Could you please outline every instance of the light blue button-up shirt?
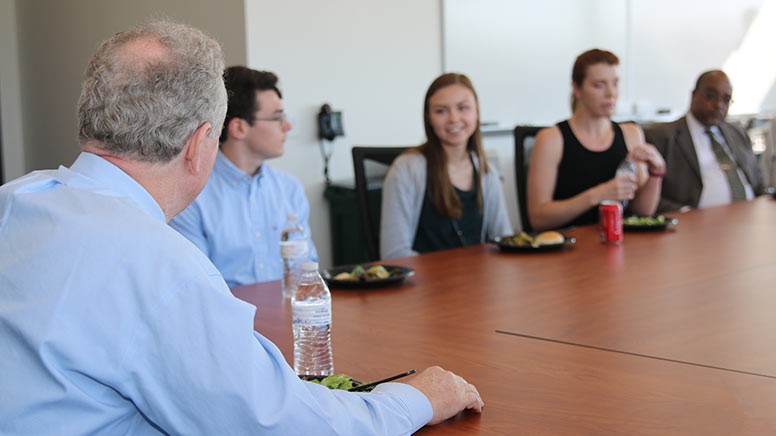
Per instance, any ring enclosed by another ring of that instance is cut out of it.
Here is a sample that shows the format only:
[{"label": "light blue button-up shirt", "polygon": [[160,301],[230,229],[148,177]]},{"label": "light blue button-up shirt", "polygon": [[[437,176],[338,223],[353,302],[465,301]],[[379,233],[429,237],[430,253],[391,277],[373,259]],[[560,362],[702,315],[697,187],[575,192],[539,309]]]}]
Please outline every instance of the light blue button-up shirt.
[{"label": "light blue button-up shirt", "polygon": [[164,212],[144,188],[117,167],[95,155],[83,152],[71,168],[36,172],[0,187],[0,435],[151,434],[221,435],[280,434],[326,435],[409,434],[428,422],[432,415],[431,405],[423,394],[407,384],[389,382],[370,395],[335,391],[298,379],[276,346],[253,330],[255,307],[233,297],[216,268],[195,246],[165,224]]},{"label": "light blue button-up shirt", "polygon": [[280,249],[280,238],[288,213],[297,213],[300,222],[306,229],[309,247],[309,260],[318,262],[318,255],[312,240],[309,236],[309,205],[301,182],[294,176],[263,164],[257,174],[250,176],[236,166],[219,151],[212,174],[205,188],[190,206],[171,220],[170,225],[199,247],[217,267],[230,287],[234,286],[281,279],[283,271]]}]

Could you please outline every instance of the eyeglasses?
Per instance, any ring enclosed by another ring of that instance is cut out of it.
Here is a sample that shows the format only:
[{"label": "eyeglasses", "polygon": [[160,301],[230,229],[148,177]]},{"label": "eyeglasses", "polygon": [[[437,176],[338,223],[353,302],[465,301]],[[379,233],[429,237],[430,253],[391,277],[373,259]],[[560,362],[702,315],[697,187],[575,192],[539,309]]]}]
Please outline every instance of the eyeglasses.
[{"label": "eyeglasses", "polygon": [[728,106],[733,103],[732,97],[729,95],[724,95],[720,96],[716,91],[706,89],[700,91],[700,94],[707,100],[712,102],[719,101]]},{"label": "eyeglasses", "polygon": [[288,118],[285,112],[283,112],[273,116],[265,118],[253,117],[250,120],[251,124],[254,121],[263,121],[278,122],[281,126],[286,122],[288,121]]}]

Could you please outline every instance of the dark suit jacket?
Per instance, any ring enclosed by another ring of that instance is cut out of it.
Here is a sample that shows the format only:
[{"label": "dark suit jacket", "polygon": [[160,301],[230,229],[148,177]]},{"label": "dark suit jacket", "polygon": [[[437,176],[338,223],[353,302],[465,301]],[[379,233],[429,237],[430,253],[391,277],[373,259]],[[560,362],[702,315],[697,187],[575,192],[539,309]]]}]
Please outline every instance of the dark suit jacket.
[{"label": "dark suit jacket", "polygon": [[[663,179],[661,198],[657,212],[676,210],[684,206],[698,207],[703,185],[697,156],[685,117],[669,123],[657,123],[644,127],[646,141],[656,146],[666,162],[666,174]],[[755,194],[760,195],[763,190],[762,177],[758,163],[752,150],[750,138],[744,130],[730,123],[722,123],[719,127],[738,167],[742,169]]]}]

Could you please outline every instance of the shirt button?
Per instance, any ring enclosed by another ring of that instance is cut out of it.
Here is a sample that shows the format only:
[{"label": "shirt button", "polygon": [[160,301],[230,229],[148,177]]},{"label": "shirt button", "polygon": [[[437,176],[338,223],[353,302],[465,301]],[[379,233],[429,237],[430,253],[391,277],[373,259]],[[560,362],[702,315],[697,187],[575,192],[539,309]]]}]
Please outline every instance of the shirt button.
[{"label": "shirt button", "polygon": [[260,269],[263,269],[264,267],[264,265],[263,264],[259,264],[256,266]]},{"label": "shirt button", "polygon": [[255,199],[251,199],[250,202],[251,204],[255,204]]},{"label": "shirt button", "polygon": [[255,235],[257,238],[261,236],[260,232],[255,232]]}]

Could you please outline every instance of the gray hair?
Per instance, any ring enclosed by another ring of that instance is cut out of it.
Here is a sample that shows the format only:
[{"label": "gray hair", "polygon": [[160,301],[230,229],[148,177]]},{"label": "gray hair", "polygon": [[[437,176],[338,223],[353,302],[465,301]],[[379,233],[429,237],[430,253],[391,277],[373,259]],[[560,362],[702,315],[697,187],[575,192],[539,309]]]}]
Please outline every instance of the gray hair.
[{"label": "gray hair", "polygon": [[[219,44],[199,30],[182,24],[159,20],[115,35],[102,43],[88,64],[78,104],[79,138],[82,144],[98,140],[106,151],[144,162],[168,162],[178,155],[192,133],[205,122],[210,122],[213,128],[209,136],[218,138],[227,108],[227,96],[223,80],[224,58]],[[153,49],[132,53],[126,48],[129,43],[145,41],[161,49],[164,53],[156,56]]]}]

